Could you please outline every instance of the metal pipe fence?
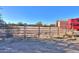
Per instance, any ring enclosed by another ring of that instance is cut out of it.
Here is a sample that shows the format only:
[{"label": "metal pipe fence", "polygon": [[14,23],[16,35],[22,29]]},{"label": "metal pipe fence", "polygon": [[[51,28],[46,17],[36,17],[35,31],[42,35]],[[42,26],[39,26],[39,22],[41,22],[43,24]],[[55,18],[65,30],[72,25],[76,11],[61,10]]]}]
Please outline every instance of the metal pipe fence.
[{"label": "metal pipe fence", "polygon": [[5,28],[4,32],[3,29],[1,32],[0,30],[0,35],[3,30],[4,33],[6,38],[7,37],[15,37],[20,38],[18,37],[27,38],[29,37],[34,38],[44,38],[49,39],[47,38],[52,38],[53,36],[60,35],[61,32],[61,34],[64,33],[64,30],[60,29],[57,28],[59,27],[46,26],[10,26],[9,28]]}]

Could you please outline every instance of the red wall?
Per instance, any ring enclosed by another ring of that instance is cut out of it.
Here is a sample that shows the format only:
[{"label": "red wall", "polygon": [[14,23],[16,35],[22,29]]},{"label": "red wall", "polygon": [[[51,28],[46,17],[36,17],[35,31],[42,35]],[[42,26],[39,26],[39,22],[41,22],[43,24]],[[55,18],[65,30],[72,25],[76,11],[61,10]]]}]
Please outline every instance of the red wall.
[{"label": "red wall", "polygon": [[79,30],[79,26],[78,23],[79,25],[78,19],[79,21],[79,18],[74,18],[76,19],[68,19],[67,22],[67,26],[66,24],[67,29],[72,29],[73,28],[75,30]]}]

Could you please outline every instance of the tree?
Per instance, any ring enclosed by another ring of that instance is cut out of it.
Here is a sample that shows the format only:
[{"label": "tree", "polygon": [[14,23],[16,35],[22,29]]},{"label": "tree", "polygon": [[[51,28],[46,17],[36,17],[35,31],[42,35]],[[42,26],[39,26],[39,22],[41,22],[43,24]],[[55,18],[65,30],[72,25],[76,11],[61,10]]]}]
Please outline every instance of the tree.
[{"label": "tree", "polygon": [[43,26],[47,27],[49,25],[45,24]]},{"label": "tree", "polygon": [[42,22],[40,21],[41,22],[37,22],[36,25],[39,26],[43,26]]},{"label": "tree", "polygon": [[19,26],[23,26],[25,25],[21,22],[19,22],[18,24]]},{"label": "tree", "polygon": [[0,28],[5,28],[6,24],[6,22],[2,19],[2,15],[0,13]]},{"label": "tree", "polygon": [[18,24],[12,23],[8,23],[8,25],[16,25]]},{"label": "tree", "polygon": [[24,26],[29,25],[26,23],[24,23]]},{"label": "tree", "polygon": [[54,27],[57,25],[53,24],[48,25]]}]

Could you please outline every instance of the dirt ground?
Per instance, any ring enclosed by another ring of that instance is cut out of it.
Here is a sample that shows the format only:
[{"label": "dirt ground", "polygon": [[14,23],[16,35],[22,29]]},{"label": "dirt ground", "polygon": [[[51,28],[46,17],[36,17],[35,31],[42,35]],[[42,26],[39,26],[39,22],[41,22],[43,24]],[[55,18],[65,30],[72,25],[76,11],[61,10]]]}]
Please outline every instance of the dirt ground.
[{"label": "dirt ground", "polygon": [[30,39],[18,39],[20,40],[16,39],[10,38],[9,39],[3,40],[0,41],[0,53],[79,53],[79,43],[77,42],[78,43],[69,42],[61,40],[51,40],[53,39],[49,40],[43,40],[28,38]]}]

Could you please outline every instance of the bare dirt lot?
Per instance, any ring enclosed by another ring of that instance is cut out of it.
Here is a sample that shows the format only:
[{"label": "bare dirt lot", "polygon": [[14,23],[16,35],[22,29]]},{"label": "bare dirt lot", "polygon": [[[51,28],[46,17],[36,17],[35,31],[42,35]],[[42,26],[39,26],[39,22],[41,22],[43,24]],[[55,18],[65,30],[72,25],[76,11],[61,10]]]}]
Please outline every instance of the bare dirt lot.
[{"label": "bare dirt lot", "polygon": [[61,41],[55,40],[44,40],[32,39],[28,38],[30,39],[18,40],[10,38],[9,39],[3,40],[0,41],[0,53],[78,53],[79,51],[79,43],[65,42],[67,41],[59,40]]}]

